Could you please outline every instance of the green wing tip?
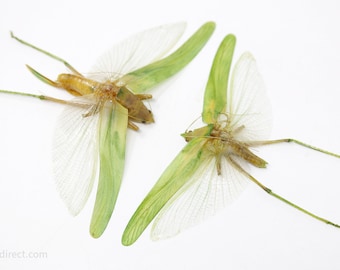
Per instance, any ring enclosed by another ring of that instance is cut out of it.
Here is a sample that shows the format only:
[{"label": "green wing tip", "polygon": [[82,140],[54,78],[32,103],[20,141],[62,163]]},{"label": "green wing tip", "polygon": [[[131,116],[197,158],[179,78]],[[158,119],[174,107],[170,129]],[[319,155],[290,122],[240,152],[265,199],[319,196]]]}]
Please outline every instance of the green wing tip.
[{"label": "green wing tip", "polygon": [[104,229],[97,225],[97,226],[93,224],[90,225],[90,229],[89,231],[91,236],[96,239],[101,237],[103,233],[105,230],[106,226],[105,225]]},{"label": "green wing tip", "polygon": [[236,36],[233,34],[231,33],[226,36],[227,39],[227,37],[232,38],[236,40]]},{"label": "green wing tip", "polygon": [[122,245],[127,246],[129,246],[136,242],[137,239],[133,239],[132,237],[127,235],[126,230],[125,228],[125,230],[122,237],[121,241]]},{"label": "green wing tip", "polygon": [[209,21],[207,22],[203,25],[209,26],[215,29],[216,25],[217,24],[213,21]]},{"label": "green wing tip", "polygon": [[204,24],[203,25],[201,28],[210,28],[208,29],[212,32],[214,31],[216,27],[216,23],[212,21],[208,22],[207,22]]},{"label": "green wing tip", "polygon": [[233,42],[234,43],[236,43],[236,36],[234,34],[230,34],[228,35],[229,37]]},{"label": "green wing tip", "polygon": [[233,34],[229,34],[226,36],[225,37],[221,43],[221,45],[219,46],[223,47],[225,43],[232,43],[234,48],[235,44],[236,44],[236,36]]},{"label": "green wing tip", "polygon": [[90,229],[90,234],[93,238],[97,239],[103,234],[95,232]]},{"label": "green wing tip", "polygon": [[128,240],[130,239],[126,239],[122,238],[122,242],[121,240],[122,245],[127,246],[129,246],[133,244],[133,242],[131,241]]}]

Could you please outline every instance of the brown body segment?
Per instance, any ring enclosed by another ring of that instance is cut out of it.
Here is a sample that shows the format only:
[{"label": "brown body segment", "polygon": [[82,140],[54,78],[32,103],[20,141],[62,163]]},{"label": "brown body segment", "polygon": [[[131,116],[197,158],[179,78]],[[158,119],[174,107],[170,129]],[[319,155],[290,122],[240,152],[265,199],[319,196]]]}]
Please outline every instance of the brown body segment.
[{"label": "brown body segment", "polygon": [[223,158],[232,159],[233,155],[239,157],[256,167],[261,168],[265,168],[267,163],[266,161],[259,157],[249,150],[249,146],[247,143],[239,141],[234,138],[234,134],[228,131],[228,126],[224,127],[218,124],[210,125],[190,131],[189,131],[184,134],[183,135],[187,142],[196,137],[207,137],[206,147],[217,159],[216,165],[219,176],[221,173],[221,159]]},{"label": "brown body segment", "polygon": [[138,127],[131,122],[146,123],[153,123],[154,119],[152,113],[144,104],[141,100],[153,98],[151,95],[135,94],[130,91],[126,86],[119,86],[114,82],[109,81],[105,82],[101,82],[87,78],[86,78],[80,74],[60,74],[56,81],[52,81],[32,68],[28,66],[29,70],[37,77],[44,82],[49,84],[55,87],[63,89],[75,96],[81,96],[93,94],[98,98],[98,105],[103,104],[107,101],[112,102],[117,102],[128,110],[129,120],[128,127],[138,131]]}]

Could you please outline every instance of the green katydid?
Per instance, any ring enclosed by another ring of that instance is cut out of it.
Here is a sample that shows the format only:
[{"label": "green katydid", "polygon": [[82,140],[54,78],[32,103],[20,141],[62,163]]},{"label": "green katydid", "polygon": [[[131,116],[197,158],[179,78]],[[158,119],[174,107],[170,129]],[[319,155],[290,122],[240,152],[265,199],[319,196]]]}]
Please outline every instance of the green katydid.
[{"label": "green katydid", "polygon": [[139,127],[132,122],[149,123],[153,122],[153,115],[145,106],[141,100],[152,98],[147,94],[141,94],[175,74],[187,65],[199,52],[204,46],[214,31],[216,25],[212,22],[207,22],[199,29],[180,47],[170,55],[165,56],[173,47],[182,35],[186,24],[182,23],[171,24],[158,27],[139,33],[118,44],[98,59],[97,64],[91,74],[92,78],[86,78],[66,61],[11,34],[19,42],[51,57],[56,60],[61,62],[70,70],[72,74],[61,74],[56,81],[52,81],[29,66],[27,66],[34,75],[47,84],[64,89],[76,97],[69,101],[54,98],[48,96],[2,90],[0,92],[4,93],[28,96],[67,105],[59,120],[55,136],[55,142],[53,156],[53,162],[57,189],[71,214],[76,215],[82,210],[92,190],[94,182],[98,175],[98,186],[95,204],[90,225],[90,234],[95,238],[100,237],[105,230],[115,206],[122,179],[124,169],[126,136],[127,126],[137,131]]},{"label": "green katydid", "polygon": [[328,220],[318,216],[306,210],[275,193],[248,173],[249,164],[261,168],[265,168],[267,162],[251,152],[250,147],[286,142],[294,142],[305,147],[339,158],[340,156],[293,139],[286,139],[266,141],[269,134],[271,123],[270,119],[271,109],[264,88],[263,80],[257,69],[255,61],[250,53],[243,54],[235,65],[229,82],[230,70],[236,39],[233,35],[227,35],[221,44],[214,59],[205,92],[202,119],[206,126],[182,134],[188,143],[170,164],[139,206],[131,218],[122,236],[122,243],[129,246],[135,242],[150,223],[154,220],[151,230],[151,238],[154,240],[171,237],[213,215],[220,209],[236,198],[245,187],[248,182],[253,182],[269,194],[291,206],[316,219],[339,228],[340,226]]}]

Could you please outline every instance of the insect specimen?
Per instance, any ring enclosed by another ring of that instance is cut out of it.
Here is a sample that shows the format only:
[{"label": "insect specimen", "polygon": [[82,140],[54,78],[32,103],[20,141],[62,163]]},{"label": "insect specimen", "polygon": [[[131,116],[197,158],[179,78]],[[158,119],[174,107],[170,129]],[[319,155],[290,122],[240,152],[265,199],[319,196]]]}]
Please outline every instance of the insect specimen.
[{"label": "insect specimen", "polygon": [[151,95],[143,93],[176,73],[186,66],[200,51],[213,33],[215,26],[213,22],[207,22],[180,47],[170,55],[163,57],[176,43],[185,29],[185,23],[170,24],[144,31],[116,45],[109,51],[99,58],[98,63],[90,74],[90,78],[85,77],[66,61],[11,34],[19,42],[51,57],[61,62],[70,70],[72,74],[61,74],[55,82],[51,80],[28,65],[29,70],[42,81],[52,86],[64,89],[76,97],[68,101],[47,96],[1,90],[5,93],[23,95],[60,103],[67,105],[58,122],[54,141],[53,162],[56,184],[61,197],[66,204],[71,214],[76,215],[81,211],[89,197],[95,180],[98,174],[98,186],[95,203],[90,226],[90,234],[95,238],[100,237],[105,230],[113,211],[121,184],[124,167],[125,157],[126,132],[128,127],[134,130],[138,130],[136,123],[150,123],[154,122],[152,114],[141,101],[151,98]]},{"label": "insect specimen", "polygon": [[270,195],[303,212],[321,221],[339,228],[340,226],[330,221],[315,215],[275,193],[248,173],[249,165],[265,169],[267,162],[252,152],[250,148],[270,144],[285,142],[294,142],[305,147],[339,158],[340,156],[293,139],[270,140],[266,142],[270,129],[270,106],[264,88],[263,80],[257,69],[255,61],[250,53],[243,54],[235,65],[228,85],[229,75],[236,39],[233,35],[228,35],[222,42],[216,54],[211,70],[205,92],[202,119],[206,126],[182,134],[188,143],[166,169],[132,216],[122,236],[122,243],[129,246],[135,242],[154,218],[150,236],[154,240],[171,237],[211,216],[236,198],[249,182],[253,182]]}]

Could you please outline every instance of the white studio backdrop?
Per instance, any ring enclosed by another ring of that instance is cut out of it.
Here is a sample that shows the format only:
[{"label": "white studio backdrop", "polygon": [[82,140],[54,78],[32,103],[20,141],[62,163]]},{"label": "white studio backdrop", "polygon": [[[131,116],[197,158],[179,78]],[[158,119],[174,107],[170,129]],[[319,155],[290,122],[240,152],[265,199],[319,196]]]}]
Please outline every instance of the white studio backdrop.
[{"label": "white studio backdrop", "polygon": [[[152,91],[154,99],[148,102],[155,116],[156,124],[140,126],[140,132],[128,131],[125,174],[116,207],[107,229],[100,239],[92,239],[88,232],[95,192],[79,216],[71,218],[55,189],[51,164],[51,149],[54,127],[62,106],[28,98],[0,94],[0,269],[233,269],[340,269],[340,230],[317,221],[270,197],[252,183],[238,200],[211,219],[169,240],[153,242],[149,239],[149,227],[134,245],[127,247],[121,245],[121,236],[131,215],[166,167],[186,143],[179,135],[201,114],[204,90],[215,51],[226,34],[233,33],[237,38],[234,62],[245,51],[251,51],[263,76],[273,108],[273,124],[272,139],[290,137],[339,153],[340,119],[339,99],[340,87],[340,33],[340,4],[336,1],[286,1],[281,3],[270,1],[147,1],[31,1],[5,0],[0,3],[0,89],[63,97],[69,96],[38,81],[24,67],[29,64],[52,79],[66,70],[63,65],[19,44],[9,37],[12,30],[16,35],[66,59],[80,71],[86,73],[100,54],[115,43],[135,33],[155,26],[178,21],[185,21],[189,24],[179,45],[206,21],[215,21],[217,26],[214,34],[200,54],[178,75]],[[278,193],[300,205],[340,224],[340,160],[294,145],[283,144],[259,148],[257,154],[269,162],[267,170],[252,169],[251,174]]]}]

